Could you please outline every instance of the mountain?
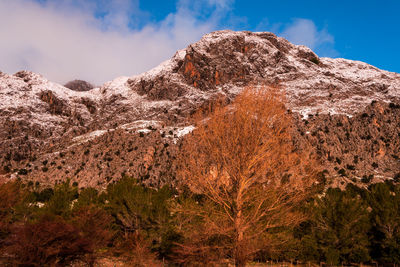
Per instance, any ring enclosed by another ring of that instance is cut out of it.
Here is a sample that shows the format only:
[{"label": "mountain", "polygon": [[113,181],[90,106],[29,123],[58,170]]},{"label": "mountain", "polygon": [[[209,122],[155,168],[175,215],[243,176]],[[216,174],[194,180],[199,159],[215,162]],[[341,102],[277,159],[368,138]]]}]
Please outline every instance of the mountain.
[{"label": "mountain", "polygon": [[193,129],[187,119],[199,107],[206,105],[218,97],[224,96],[227,104],[245,87],[261,84],[278,85],[285,90],[289,108],[296,121],[296,138],[301,142],[311,142],[316,149],[327,172],[335,177],[335,183],[359,182],[362,176],[386,179],[395,177],[400,170],[399,152],[400,136],[400,74],[384,71],[362,62],[343,59],[321,58],[307,47],[295,45],[271,33],[217,31],[206,35],[199,41],[176,53],[173,57],[148,72],[131,77],[120,77],[97,88],[92,88],[83,81],[71,89],[49,81],[40,75],[27,71],[21,71],[13,75],[0,73],[0,126],[0,152],[1,178],[8,179],[14,177],[49,184],[68,177],[82,186],[95,186],[102,187],[125,174],[139,177],[144,183],[154,186],[174,183],[174,161],[182,137]]}]

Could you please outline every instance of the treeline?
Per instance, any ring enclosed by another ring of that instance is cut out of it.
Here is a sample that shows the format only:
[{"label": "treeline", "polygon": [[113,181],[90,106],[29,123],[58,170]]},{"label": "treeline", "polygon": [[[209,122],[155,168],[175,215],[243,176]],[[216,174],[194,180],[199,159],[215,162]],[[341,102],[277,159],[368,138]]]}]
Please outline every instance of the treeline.
[{"label": "treeline", "polygon": [[172,192],[167,188],[156,190],[139,185],[133,178],[125,177],[115,184],[109,186],[105,192],[99,192],[93,188],[86,188],[79,190],[76,184],[72,185],[67,181],[57,185],[53,188],[39,189],[31,184],[25,185],[20,182],[11,182],[0,185],[0,235],[1,263],[16,266],[67,266],[72,263],[77,262],[91,267],[99,257],[115,256],[132,266],[157,266],[158,262],[157,258],[166,259],[170,255],[173,245],[178,239],[171,221],[172,217],[167,206],[172,197]]},{"label": "treeline", "polygon": [[[99,192],[92,188],[78,189],[67,181],[54,187],[40,190],[32,186],[24,186],[20,181],[0,185],[0,242],[2,263],[25,266],[40,266],[53,265],[64,266],[77,261],[82,264],[93,265],[99,257],[117,257],[132,265],[143,266],[157,266],[164,262],[178,266],[223,261],[230,253],[221,255],[220,250],[208,250],[205,254],[188,251],[190,241],[186,237],[191,236],[195,228],[201,225],[201,215],[194,220],[191,216],[185,217],[176,210],[177,204],[187,202],[205,206],[211,205],[206,197],[183,192],[179,194],[166,187],[156,190],[144,187],[131,178],[125,177],[118,182],[109,186],[105,192]],[[324,263],[330,265],[366,263],[391,264],[400,264],[400,185],[388,182],[370,185],[367,189],[363,189],[350,185],[343,191],[331,188],[306,201],[301,208],[308,219],[295,228],[284,228],[270,229],[271,235],[283,242],[279,250],[269,250],[267,246],[255,255],[254,261],[282,261]],[[209,236],[199,247],[207,243],[212,247],[229,246],[230,240],[222,236]]]},{"label": "treeline", "polygon": [[337,188],[330,188],[322,194],[316,196],[305,205],[304,209],[309,218],[293,230],[292,242],[283,257],[277,259],[293,259],[305,262],[325,263],[329,265],[347,265],[363,263],[386,265],[400,263],[400,185],[388,182],[373,184],[364,189],[350,184],[343,191]]}]

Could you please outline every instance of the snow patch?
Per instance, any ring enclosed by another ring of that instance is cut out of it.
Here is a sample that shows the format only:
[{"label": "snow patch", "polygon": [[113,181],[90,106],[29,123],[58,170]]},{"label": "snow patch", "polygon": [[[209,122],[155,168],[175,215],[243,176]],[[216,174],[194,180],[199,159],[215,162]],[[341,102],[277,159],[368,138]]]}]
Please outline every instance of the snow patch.
[{"label": "snow patch", "polygon": [[98,130],[82,135],[75,137],[72,140],[73,143],[77,144],[81,144],[89,141],[95,139],[95,138],[104,134],[108,132],[106,131],[112,131],[115,129],[110,129],[112,130]]},{"label": "snow patch", "polygon": [[188,134],[192,132],[195,128],[193,125],[189,125],[191,126],[187,126],[180,128],[179,127],[177,131],[176,132],[176,136],[179,138],[183,137],[183,136]]}]

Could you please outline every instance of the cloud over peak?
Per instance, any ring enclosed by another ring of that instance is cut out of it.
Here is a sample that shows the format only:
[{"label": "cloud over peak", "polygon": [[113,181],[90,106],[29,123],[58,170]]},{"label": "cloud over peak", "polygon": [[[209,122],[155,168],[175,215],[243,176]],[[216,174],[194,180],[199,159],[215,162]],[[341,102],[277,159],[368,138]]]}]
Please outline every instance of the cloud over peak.
[{"label": "cloud over peak", "polygon": [[23,69],[27,69],[40,73],[53,80],[63,83],[72,79],[80,78],[99,84],[118,76],[138,74],[151,68],[173,55],[176,50],[184,47],[190,43],[196,41],[204,34],[216,28],[216,22],[212,20],[203,21],[198,19],[182,5],[177,7],[177,12],[170,14],[163,20],[155,24],[150,22],[137,29],[129,27],[132,12],[141,13],[128,1],[120,0],[115,2],[105,10],[99,10],[96,3],[79,4],[85,1],[48,1],[40,3],[28,0],[6,0],[0,2],[0,36],[4,41],[0,43],[0,70],[11,73]]},{"label": "cloud over peak", "polygon": [[332,47],[328,48],[325,46],[333,46],[334,42],[334,37],[328,33],[326,29],[319,30],[315,24],[312,20],[304,19],[295,19],[292,23],[286,26],[280,34],[283,37],[287,39],[292,43],[300,45],[304,45],[314,50],[322,47],[321,52],[324,56],[327,54],[333,57],[336,53]]},{"label": "cloud over peak", "polygon": [[[25,69],[40,73],[51,80],[62,83],[75,79],[83,79],[98,85],[122,75],[131,76],[148,70],[169,58],[178,50],[200,39],[202,35],[221,28],[224,20],[231,24],[233,0],[204,0],[200,1],[178,0],[174,11],[158,21],[151,21],[151,14],[139,8],[139,0],[32,0],[1,0],[0,5],[0,34],[2,41],[0,45],[0,70],[9,73]],[[333,42],[333,38],[325,30],[319,31],[311,20],[298,19],[281,33],[291,41],[314,48],[324,44]]]}]

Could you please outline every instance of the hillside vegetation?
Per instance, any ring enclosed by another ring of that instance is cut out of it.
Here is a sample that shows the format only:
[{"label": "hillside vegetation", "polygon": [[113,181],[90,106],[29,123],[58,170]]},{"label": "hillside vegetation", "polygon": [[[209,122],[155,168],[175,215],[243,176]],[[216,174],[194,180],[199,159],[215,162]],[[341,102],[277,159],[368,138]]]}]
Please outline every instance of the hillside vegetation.
[{"label": "hillside vegetation", "polygon": [[246,90],[229,107],[215,102],[193,116],[196,128],[183,142],[177,162],[177,186],[149,187],[140,182],[140,177],[123,176],[100,191],[92,187],[78,188],[78,183],[67,180],[48,188],[32,182],[25,183],[18,179],[0,184],[0,248],[2,263],[14,266],[67,266],[73,264],[92,266],[101,258],[118,258],[130,266],[161,266],[167,263],[171,266],[217,266],[229,263],[242,267],[252,261],[289,261],[323,263],[330,265],[346,265],[366,263],[395,264],[400,263],[400,186],[397,176],[383,183],[370,184],[367,175],[362,188],[351,183],[341,188],[329,188],[331,177],[328,171],[322,169],[317,161],[314,148],[306,144],[296,145],[292,118],[286,109],[283,94],[276,88],[251,88]]}]

